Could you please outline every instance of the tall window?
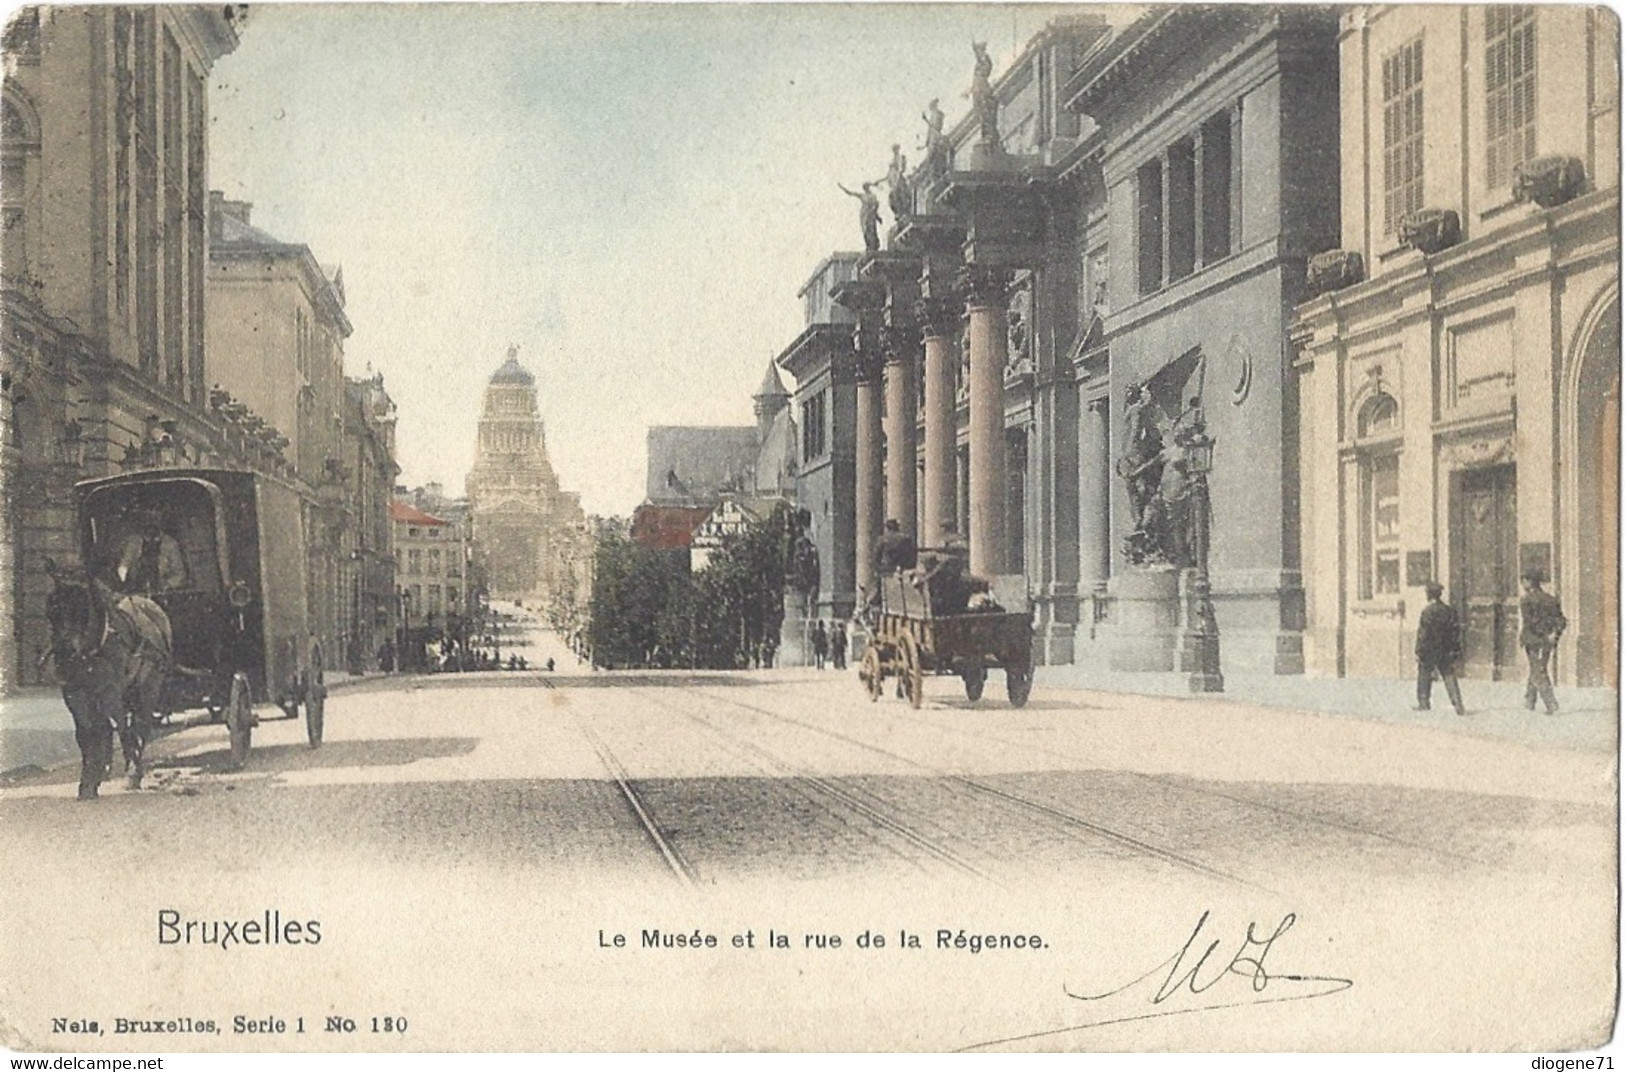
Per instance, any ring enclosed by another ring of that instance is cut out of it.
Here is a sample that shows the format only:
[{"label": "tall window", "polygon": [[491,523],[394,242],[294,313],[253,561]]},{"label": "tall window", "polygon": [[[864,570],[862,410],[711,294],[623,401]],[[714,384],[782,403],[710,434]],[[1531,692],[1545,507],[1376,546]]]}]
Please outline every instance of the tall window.
[{"label": "tall window", "polygon": [[1160,156],[1137,169],[1135,182],[1138,286],[1140,294],[1151,293],[1231,254],[1234,248],[1235,167],[1233,113],[1226,111],[1205,121],[1193,134],[1175,141]]},{"label": "tall window", "polygon": [[1384,58],[1382,79],[1384,110],[1383,117],[1385,197],[1384,204],[1384,234],[1397,231],[1401,217],[1422,209],[1424,144],[1423,131],[1423,42],[1419,37]]},{"label": "tall window", "polygon": [[24,113],[25,104],[7,95],[3,102],[3,119],[0,123],[0,197],[4,214],[4,243],[0,253],[0,272],[12,280],[28,276],[27,221],[27,200],[33,173],[37,173],[40,149],[35,124]]},{"label": "tall window", "polygon": [[133,271],[131,260],[132,200],[135,95],[131,53],[132,49],[133,17],[129,7],[114,8],[114,55],[117,101],[115,111],[115,182],[116,194],[114,258],[116,304],[120,313],[128,312],[131,276]]},{"label": "tall window", "polygon": [[821,391],[802,402],[802,462],[810,462],[823,456],[826,450],[827,436],[827,391]]},{"label": "tall window", "polygon": [[1487,185],[1492,189],[1510,185],[1515,167],[1535,156],[1536,132],[1536,45],[1534,8],[1525,6],[1491,6],[1485,8],[1486,55]]},{"label": "tall window", "polygon": [[1365,449],[1361,460],[1360,595],[1365,599],[1398,594],[1401,586],[1398,437],[1399,433],[1399,409],[1394,397],[1379,393],[1361,408],[1356,432]]},{"label": "tall window", "polygon": [[184,315],[187,229],[186,222],[186,157],[184,153],[183,110],[184,106],[181,51],[168,29],[163,32],[162,108],[163,242],[163,379],[176,395],[184,393],[185,373],[185,335],[188,320]]},{"label": "tall window", "polygon": [[131,105],[135,113],[136,177],[135,220],[136,303],[140,368],[155,379],[160,375],[160,329],[158,249],[159,222],[159,172],[158,107],[160,98],[158,76],[157,13],[153,8],[138,8],[135,14],[134,93]]}]

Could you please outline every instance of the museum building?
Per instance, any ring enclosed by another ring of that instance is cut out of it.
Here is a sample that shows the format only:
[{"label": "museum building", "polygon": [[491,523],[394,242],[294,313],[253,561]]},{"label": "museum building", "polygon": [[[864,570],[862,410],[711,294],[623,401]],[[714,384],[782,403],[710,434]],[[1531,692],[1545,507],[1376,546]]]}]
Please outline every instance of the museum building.
[{"label": "museum building", "polygon": [[1437,580],[1464,621],[1466,675],[1494,679],[1523,676],[1518,607],[1520,575],[1536,569],[1561,599],[1570,624],[1557,651],[1554,678],[1561,683],[1617,685],[1619,440],[1619,22],[1603,9],[1564,6],[1431,8],[1400,5],[1349,10],[1341,19],[1341,249],[1316,260],[1313,283],[1322,293],[1300,305],[1295,332],[1309,673],[1387,678],[1411,673],[1415,630],[1427,582]]}]

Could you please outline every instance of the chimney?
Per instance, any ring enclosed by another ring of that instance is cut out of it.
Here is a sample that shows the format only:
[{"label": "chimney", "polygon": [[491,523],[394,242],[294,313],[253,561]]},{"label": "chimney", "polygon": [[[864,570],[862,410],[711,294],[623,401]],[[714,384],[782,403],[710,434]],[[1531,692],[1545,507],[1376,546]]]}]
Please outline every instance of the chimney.
[{"label": "chimney", "polygon": [[224,217],[229,217],[245,226],[250,225],[252,203],[247,201],[227,200],[222,191],[210,190],[209,198],[210,239],[215,240],[221,239],[222,229],[221,222]]}]

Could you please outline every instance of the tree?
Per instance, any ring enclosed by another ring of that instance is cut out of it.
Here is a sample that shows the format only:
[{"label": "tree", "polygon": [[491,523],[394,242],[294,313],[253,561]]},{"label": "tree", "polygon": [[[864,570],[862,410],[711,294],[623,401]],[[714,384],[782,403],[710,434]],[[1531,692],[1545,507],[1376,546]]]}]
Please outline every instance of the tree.
[{"label": "tree", "polygon": [[601,534],[596,547],[591,604],[587,628],[596,666],[735,669],[772,664],[782,622],[788,548],[785,540],[789,507],[781,504],[766,518],[752,523],[711,557],[707,566],[691,576],[683,553],[641,547],[614,533]]}]

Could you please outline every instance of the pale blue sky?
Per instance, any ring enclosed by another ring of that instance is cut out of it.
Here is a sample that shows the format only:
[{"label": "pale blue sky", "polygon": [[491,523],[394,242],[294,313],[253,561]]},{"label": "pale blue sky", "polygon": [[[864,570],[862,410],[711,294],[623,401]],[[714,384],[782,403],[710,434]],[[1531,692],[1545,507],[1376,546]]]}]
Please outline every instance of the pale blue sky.
[{"label": "pale blue sky", "polygon": [[346,350],[351,373],[378,368],[400,407],[399,458],[408,484],[440,481],[457,494],[471,465],[482,387],[513,341],[538,379],[551,457],[565,487],[579,491],[589,512],[626,513],[642,498],[645,429],[652,424],[750,424],[750,397],[768,360],[802,330],[797,290],[823,256],[860,245],[854,203],[834,186],[882,176],[893,141],[917,158],[925,102],[938,96],[952,123],[964,113],[974,37],[1004,61],[1060,7],[934,5],[762,6],[374,5],[254,6],[237,51],[217,63],[212,84],[211,185],[255,204],[254,223],[284,239],[307,242],[323,264],[343,264],[353,333]]}]

